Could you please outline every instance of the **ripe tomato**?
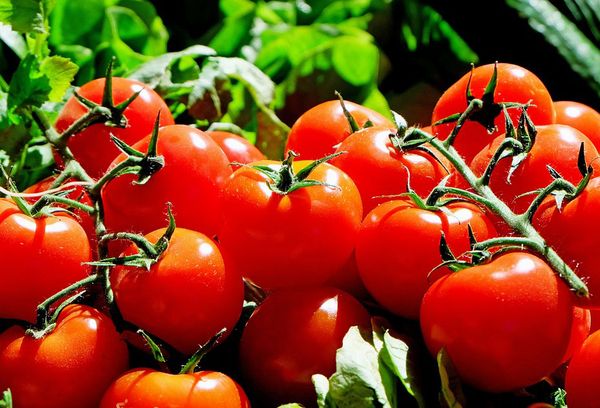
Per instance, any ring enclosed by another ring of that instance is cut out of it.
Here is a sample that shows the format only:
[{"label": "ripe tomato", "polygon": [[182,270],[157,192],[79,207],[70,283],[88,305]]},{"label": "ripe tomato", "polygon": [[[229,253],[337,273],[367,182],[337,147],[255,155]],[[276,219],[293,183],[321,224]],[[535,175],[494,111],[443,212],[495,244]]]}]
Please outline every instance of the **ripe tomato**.
[{"label": "ripe tomato", "polygon": [[[105,224],[110,232],[127,231],[148,233],[165,225],[166,202],[171,202],[178,226],[195,230],[211,236],[215,235],[221,222],[220,190],[226,179],[232,172],[225,154],[204,132],[185,125],[165,126],[159,130],[157,150],[159,155],[164,157],[165,164],[145,185],[134,184],[135,175],[124,175],[110,181],[101,191],[105,210]],[[132,146],[140,151],[146,151],[150,140],[150,135]],[[114,166],[126,159],[122,154],[110,166]]]},{"label": "ripe tomato", "polygon": [[[439,247],[442,233],[454,254],[458,256],[470,249],[468,226],[470,225],[478,240],[485,240],[496,235],[493,225],[480,208],[474,204],[466,202],[457,202],[449,204],[444,211],[433,211],[421,209],[409,199],[383,203],[367,214],[361,226],[356,245],[356,256],[359,273],[368,291],[379,304],[392,313],[417,320],[422,298],[430,283],[430,272],[442,263]],[[448,272],[446,267],[435,274]]]},{"label": "ripe tomato", "polygon": [[370,327],[370,318],[368,312],[356,299],[342,291],[327,287],[313,287],[280,290],[272,293],[252,314],[242,334],[240,345],[240,361],[242,373],[249,389],[253,391],[257,400],[261,402],[260,406],[276,406],[284,403],[295,402],[313,406],[316,397],[310,376],[317,373],[329,376],[335,372],[335,360],[336,350],[341,347],[343,338],[351,326]]},{"label": "ripe tomato", "polygon": [[98,408],[130,407],[135,408],[166,407],[189,408],[250,408],[250,404],[243,389],[233,380],[223,373],[207,371],[176,375],[160,372],[145,368],[137,368],[126,373],[116,380],[106,391]]},{"label": "ripe tomato", "polygon": [[[207,131],[206,134],[210,136],[222,149],[230,162],[236,162],[246,164],[257,161],[266,159],[265,155],[255,146],[243,137],[230,132],[220,131]],[[240,166],[234,166],[233,168],[235,169]]]},{"label": "ripe tomato", "polygon": [[386,128],[378,127],[372,127],[354,133],[345,139],[337,148],[336,152],[347,152],[332,159],[331,163],[342,170],[352,178],[360,192],[363,205],[364,213],[369,212],[379,204],[393,199],[382,195],[398,195],[407,191],[407,183],[410,179],[410,187],[421,196],[426,196],[447,175],[450,164],[444,159],[420,150],[397,150],[392,144],[389,137],[393,132]]},{"label": "ripe tomato", "polygon": [[[495,193],[501,199],[516,212],[525,211],[536,195],[522,195],[543,188],[550,184],[553,179],[547,167],[549,165],[568,181],[576,185],[582,178],[577,165],[579,151],[582,143],[584,143],[586,162],[591,164],[596,173],[600,172],[600,162],[594,159],[598,157],[599,153],[592,143],[584,134],[569,126],[553,124],[545,126],[539,126],[537,136],[531,150],[512,175],[510,182],[506,182],[511,163],[510,159],[501,160],[495,168],[490,181],[490,187]],[[475,174],[479,176],[483,174],[489,161],[506,136],[502,135],[497,137],[479,153],[475,157],[470,166]]]},{"label": "ripe tomato", "polygon": [[91,253],[90,244],[83,228],[70,216],[57,214],[38,218],[33,218],[23,213],[11,199],[0,198],[0,257],[3,261],[3,268],[0,274],[0,285],[2,292],[0,299],[0,318],[22,319],[31,322],[35,322],[37,305],[67,286],[86,277],[90,268],[83,263],[91,261]]},{"label": "ripe tomato", "polygon": [[[319,185],[301,188],[286,194],[279,194],[269,188],[270,178],[251,167],[243,167],[235,171],[224,187],[222,197],[222,206],[224,218],[223,227],[218,235],[221,249],[228,266],[267,290],[284,287],[323,284],[346,265],[353,253],[355,239],[362,217],[362,207],[358,190],[350,178],[339,169],[327,163],[317,165],[308,178],[329,184],[329,186]],[[254,163],[276,170],[281,169],[281,162],[262,161]],[[293,169],[296,173],[307,165],[308,161],[293,162]]]},{"label": "ripe tomato", "polygon": [[569,364],[566,372],[565,385],[565,389],[567,393],[567,401],[569,408],[594,408],[598,406],[597,380],[600,375],[600,331],[596,331],[589,336],[584,342],[582,346],[574,355]]},{"label": "ripe tomato", "polygon": [[553,103],[556,113],[556,123],[572,126],[586,135],[592,141],[596,148],[600,148],[600,113],[591,107],[581,103],[572,101],[558,101]]},{"label": "ripe tomato", "polygon": [[[285,151],[291,150],[296,152],[302,160],[316,160],[333,153],[339,143],[351,134],[352,130],[343,110],[339,100],[330,100],[315,106],[301,115],[291,128],[286,144]],[[375,111],[355,103],[347,101],[344,104],[357,123],[359,127],[363,127],[370,120],[374,125],[394,129],[394,125],[391,121]]]},{"label": "ripe tomato", "polygon": [[548,265],[534,255],[522,252],[511,252],[497,257],[491,262],[446,275],[433,283],[424,296],[421,308],[421,328],[427,346],[434,355],[444,347],[463,381],[479,389],[492,392],[511,391],[534,384],[554,371],[561,363],[568,346],[573,318],[573,296],[567,286]]},{"label": "ripe tomato", "polygon": [[[205,343],[222,328],[232,329],[240,316],[243,300],[243,283],[241,277],[237,272],[225,268],[220,252],[214,243],[203,234],[182,228],[176,228],[168,247],[160,259],[148,269],[128,266],[118,266],[111,272],[111,281],[117,305],[124,319],[158,337],[178,350],[186,354],[192,354],[200,345]],[[145,237],[155,243],[164,234],[164,228],[150,233]],[[123,254],[130,255],[137,253],[137,246],[132,245]]]},{"label": "ripe tomato", "polygon": [[[494,103],[510,102],[523,103],[532,102],[527,112],[535,125],[554,124],[555,114],[551,97],[545,86],[535,74],[517,65],[504,63],[499,63],[497,67],[497,84],[494,94]],[[494,63],[475,68],[472,72],[465,75],[445,91],[436,104],[432,116],[433,131],[441,140],[445,140],[454,127],[454,123],[435,125],[435,122],[457,113],[462,113],[468,106],[466,95],[467,86],[470,77],[470,88],[473,96],[480,99],[493,73]],[[466,122],[455,141],[454,146],[459,153],[464,157],[467,163],[486,145],[496,136],[505,132],[505,120],[501,110],[493,110],[489,112],[491,122],[498,128],[490,134],[482,124],[472,120]],[[509,115],[515,124],[520,114],[520,109],[508,109]]]},{"label": "ripe tomato", "polygon": [[60,313],[55,330],[38,340],[26,334],[21,326],[13,326],[0,334],[0,390],[10,388],[17,407],[38,408],[90,408],[97,407],[103,393],[112,381],[128,368],[128,352],[125,344],[109,318],[97,310],[83,305],[69,305]]},{"label": "ripe tomato", "polygon": [[[123,128],[108,126],[104,124],[95,124],[72,136],[68,142],[68,146],[75,157],[92,178],[98,178],[104,173],[111,161],[121,153],[115,146],[110,139],[111,134],[131,145],[149,134],[152,130],[157,116],[160,111],[160,126],[173,125],[174,121],[167,105],[157,93],[143,83],[125,78],[113,77],[112,88],[114,105],[119,105],[141,89],[141,94],[123,111],[127,121],[127,126]],[[71,97],[60,112],[55,125],[57,132],[63,132],[81,117],[87,113],[88,108],[81,104],[75,97]],[[104,91],[105,78],[100,78],[89,82],[79,88],[78,93],[85,98],[96,103],[101,103]]]},{"label": "ripe tomato", "polygon": [[590,333],[591,325],[591,314],[590,310],[575,306],[573,309],[573,320],[569,344],[566,352],[563,358],[563,362],[567,362],[581,347],[583,343]]}]

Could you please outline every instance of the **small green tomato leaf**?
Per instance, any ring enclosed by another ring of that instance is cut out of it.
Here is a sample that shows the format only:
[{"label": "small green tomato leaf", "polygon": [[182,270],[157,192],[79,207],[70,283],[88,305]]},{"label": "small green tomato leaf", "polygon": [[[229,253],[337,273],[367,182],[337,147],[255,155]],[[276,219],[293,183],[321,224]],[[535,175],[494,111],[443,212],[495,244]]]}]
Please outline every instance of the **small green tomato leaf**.
[{"label": "small green tomato leaf", "polygon": [[445,349],[443,347],[438,353],[437,358],[439,373],[441,381],[441,402],[450,408],[461,408],[466,406],[465,398],[458,375]]},{"label": "small green tomato leaf", "polygon": [[142,336],[144,340],[150,349],[154,360],[160,363],[165,363],[166,360],[160,347],[154,340],[154,339],[143,330],[140,329],[136,332],[141,336]]},{"label": "small green tomato leaf", "polygon": [[12,395],[10,389],[8,389],[2,392],[2,398],[0,401],[0,408],[13,408],[12,397]]},{"label": "small green tomato leaf", "polygon": [[555,408],[567,408],[566,398],[566,394],[567,395],[565,390],[561,388],[560,388],[555,391],[553,395],[554,399],[554,404]]},{"label": "small green tomato leaf", "polygon": [[318,408],[336,408],[336,405],[333,401],[329,393],[330,387],[328,379],[324,375],[318,374],[312,375],[312,381],[314,385],[317,397],[317,404]]},{"label": "small green tomato leaf", "polygon": [[78,71],[78,66],[66,58],[58,56],[52,56],[44,59],[40,66],[40,72],[42,73],[48,78],[51,90],[47,98],[52,102],[59,102],[66,92]]},{"label": "small green tomato leaf", "polygon": [[42,33],[46,32],[46,28],[44,20],[44,2],[41,0],[0,0],[0,22],[10,25],[16,31],[22,33],[28,33],[37,32]]}]

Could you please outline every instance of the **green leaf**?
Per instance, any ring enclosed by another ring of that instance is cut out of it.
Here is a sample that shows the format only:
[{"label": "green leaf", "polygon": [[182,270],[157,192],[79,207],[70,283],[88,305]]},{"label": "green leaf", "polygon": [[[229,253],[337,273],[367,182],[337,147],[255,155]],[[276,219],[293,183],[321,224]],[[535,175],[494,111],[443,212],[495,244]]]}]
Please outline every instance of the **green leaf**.
[{"label": "green leaf", "polygon": [[565,16],[550,2],[545,0],[506,0],[507,4],[517,10],[519,14],[526,18],[533,29],[543,35],[547,42],[554,46],[572,68],[576,72],[584,78],[600,96],[600,49],[589,39]]},{"label": "green leaf", "polygon": [[567,408],[566,398],[567,394],[565,390],[561,388],[558,388],[554,393],[553,395],[554,399],[554,404],[555,408]]},{"label": "green leaf", "polygon": [[372,43],[361,38],[346,36],[337,39],[332,51],[332,62],[334,67],[340,76],[347,82],[355,86],[360,86],[376,82],[379,66],[379,49]]},{"label": "green leaf", "polygon": [[49,40],[52,45],[56,47],[63,45],[77,45],[89,48],[95,48],[100,42],[100,28],[105,18],[106,6],[107,1],[103,0],[88,0],[84,1],[58,0],[50,17],[50,23],[52,28]]},{"label": "green leaf", "polygon": [[329,387],[330,389],[328,378],[321,374],[316,374],[312,376],[312,380],[315,390],[317,397],[317,404],[318,408],[336,408],[335,402],[334,404],[329,393]]},{"label": "green leaf", "polygon": [[0,401],[0,408],[11,408],[13,407],[12,396],[10,389],[8,389],[2,392],[2,398]]},{"label": "green leaf", "polygon": [[461,384],[455,369],[447,353],[443,347],[438,353],[437,358],[438,365],[441,382],[441,396],[447,407],[452,408],[461,408],[466,406],[465,396],[464,395]]},{"label": "green leaf", "polygon": [[78,71],[78,66],[66,58],[58,56],[52,56],[44,59],[40,66],[40,72],[48,78],[51,89],[48,96],[48,100],[52,102],[57,102],[61,100],[66,92]]},{"label": "green leaf", "polygon": [[303,408],[303,406],[297,403],[289,403],[287,404],[281,405],[277,408]]},{"label": "green leaf", "polygon": [[208,45],[216,50],[221,56],[231,56],[238,55],[241,48],[250,42],[252,35],[251,31],[255,20],[256,6],[253,2],[245,0],[225,0],[221,2],[221,8],[227,16],[223,21],[216,34],[211,40]]},{"label": "green leaf", "polygon": [[42,33],[46,33],[46,25],[44,19],[44,12],[43,7],[45,3],[41,0],[0,0],[0,22],[10,25],[16,31],[22,33],[30,33],[35,32]]},{"label": "green leaf", "polygon": [[34,55],[28,54],[20,63],[11,80],[9,85],[8,102],[8,110],[17,110],[31,105],[36,106],[40,106],[47,100],[52,89],[49,78],[40,71],[40,63]]},{"label": "green leaf", "polygon": [[8,25],[0,23],[0,40],[6,44],[17,56],[21,59],[25,57],[27,53],[27,45],[25,39]]}]

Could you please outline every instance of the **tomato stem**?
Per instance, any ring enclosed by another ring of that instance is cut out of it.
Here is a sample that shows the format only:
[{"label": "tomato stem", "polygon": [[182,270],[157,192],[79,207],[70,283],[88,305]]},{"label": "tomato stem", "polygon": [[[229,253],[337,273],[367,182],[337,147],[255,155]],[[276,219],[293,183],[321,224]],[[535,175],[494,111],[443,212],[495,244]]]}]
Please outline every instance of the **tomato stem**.
[{"label": "tomato stem", "polygon": [[335,91],[335,94],[339,100],[343,113],[349,124],[352,133],[356,132],[360,130],[360,126],[358,124],[355,119],[347,109],[345,105],[344,100],[341,94],[337,91]]},{"label": "tomato stem", "polygon": [[190,357],[186,363],[182,368],[178,374],[188,374],[193,373],[205,355],[209,353],[217,344],[226,331],[226,328],[223,328],[204,344]]}]

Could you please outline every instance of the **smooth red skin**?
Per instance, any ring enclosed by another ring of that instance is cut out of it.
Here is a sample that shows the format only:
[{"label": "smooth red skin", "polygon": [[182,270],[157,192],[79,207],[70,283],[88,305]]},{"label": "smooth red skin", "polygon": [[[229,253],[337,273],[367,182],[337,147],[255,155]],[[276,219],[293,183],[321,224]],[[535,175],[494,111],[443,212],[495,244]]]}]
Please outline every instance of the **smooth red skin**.
[{"label": "smooth red skin", "polygon": [[[217,333],[221,328],[232,329],[240,316],[243,300],[243,281],[237,272],[225,268],[223,259],[215,243],[201,233],[177,227],[170,241],[168,248],[159,260],[148,270],[141,268],[121,266],[115,268],[111,273],[111,282],[117,305],[124,319],[158,337],[183,353],[190,355]],[[152,242],[156,242],[164,232],[164,228],[145,235]],[[131,246],[123,254],[130,255],[137,252],[137,247]]]},{"label": "smooth red skin", "polygon": [[[546,187],[554,180],[547,168],[548,165],[557,171],[565,180],[577,185],[582,178],[577,165],[581,143],[584,143],[586,162],[592,166],[595,174],[600,174],[600,162],[596,159],[600,154],[591,142],[584,134],[569,126],[555,124],[537,127],[538,131],[534,145],[528,155],[514,172],[508,184],[506,180],[511,164],[511,159],[504,159],[499,162],[493,173],[489,184],[492,191],[516,212],[522,212],[526,210],[536,195],[521,195]],[[506,136],[502,135],[496,138],[479,153],[475,157],[469,166],[477,176],[481,176],[484,172],[490,159],[494,154],[500,144]]]},{"label": "smooth red skin", "polygon": [[597,149],[600,149],[600,113],[591,107],[582,103],[571,101],[558,101],[553,103],[556,113],[556,123],[561,124],[568,125],[577,129],[586,135],[593,143]]},{"label": "smooth red skin", "polygon": [[[125,109],[124,114],[127,120],[127,124],[125,128],[112,127],[101,124],[95,124],[74,135],[69,139],[68,146],[75,157],[92,178],[98,178],[105,172],[109,165],[120,153],[110,138],[111,134],[131,145],[148,135],[152,130],[157,116],[160,111],[160,126],[171,125],[175,123],[167,105],[161,97],[153,90],[141,82],[125,78],[113,77],[113,100],[115,105],[127,100],[130,96],[143,89],[136,99]],[[63,132],[76,121],[88,112],[88,108],[81,104],[75,97],[71,97],[60,112],[55,125],[58,132]],[[105,79],[100,78],[89,82],[79,88],[78,93],[92,102],[101,103],[103,94]]]},{"label": "smooth red skin", "polygon": [[335,372],[335,360],[336,350],[341,347],[344,336],[351,326],[370,327],[370,317],[366,309],[350,295],[340,290],[329,287],[314,287],[310,288],[287,289],[273,292],[254,312],[243,331],[240,344],[240,367],[248,390],[253,390],[257,398],[264,403],[260,406],[277,406],[284,403],[296,402],[310,406],[315,406],[316,395],[311,380],[311,375],[319,373],[328,377]]},{"label": "smooth red skin", "polygon": [[[362,217],[362,207],[358,190],[350,178],[339,169],[327,163],[322,163],[307,178],[321,181],[337,187],[313,186],[299,189],[285,195],[272,192],[267,185],[270,181],[268,177],[249,167],[239,168],[224,186],[222,201],[224,220],[223,227],[218,235],[221,249],[228,266],[260,286],[267,290],[286,287],[305,286],[324,284],[348,262],[353,253],[355,241]],[[278,170],[281,162],[261,161],[254,164],[268,166]],[[298,161],[293,164],[294,172],[298,171],[308,165],[309,161]]]},{"label": "smooth red skin", "polygon": [[[336,149],[338,144],[348,137],[352,132],[349,122],[345,116],[339,100],[330,100],[315,106],[304,113],[299,117],[290,130],[286,144],[285,151],[292,150],[300,155],[299,158],[303,160],[316,160],[333,153]],[[373,110],[352,102],[344,101],[346,108],[354,118],[359,127],[363,127],[367,121],[371,121],[374,126],[386,127],[392,130],[396,128],[390,120]]]},{"label": "smooth red skin", "polygon": [[360,192],[365,214],[381,203],[393,199],[393,197],[379,197],[385,195],[398,195],[406,192],[409,176],[411,188],[420,195],[425,196],[448,174],[449,165],[443,166],[431,155],[420,150],[413,150],[398,152],[393,146],[389,138],[391,133],[389,129],[372,127],[354,133],[344,140],[335,152],[347,152],[332,159],[331,163],[342,170],[352,178]]},{"label": "smooth red skin", "polygon": [[578,197],[562,205],[559,211],[553,199],[547,199],[536,213],[534,220],[534,225],[550,246],[554,248],[563,259],[586,284],[590,294],[589,298],[577,297],[576,302],[581,306],[587,308],[600,308],[600,259],[597,255],[598,247],[597,236],[589,231],[597,231],[600,225],[600,177],[595,177],[589,181],[588,185]]},{"label": "smooth red skin", "polygon": [[[220,131],[206,131],[206,134],[210,136],[221,148],[230,162],[235,162],[244,164],[248,164],[256,161],[265,160],[265,156],[258,148],[243,137],[230,132]],[[231,166],[235,170],[240,166]]]},{"label": "smooth red skin", "polygon": [[598,408],[598,394],[597,385],[600,374],[600,331],[595,331],[586,339],[579,351],[574,354],[567,368],[565,382],[565,389],[567,393],[567,403],[569,408]]},{"label": "smooth red skin", "polygon": [[113,408],[117,407],[144,408],[166,407],[173,408],[250,408],[250,404],[244,391],[236,382],[223,373],[210,371],[201,371],[190,374],[169,374],[145,368],[137,368],[126,373],[113,382],[106,391],[98,408]]},{"label": "smooth red skin", "polygon": [[[536,126],[554,123],[555,115],[552,99],[546,87],[536,75],[522,67],[512,64],[501,63],[497,64],[498,74],[497,86],[494,95],[494,100],[497,104],[501,102],[532,103],[527,110],[528,115]],[[498,130],[489,134],[483,125],[473,121],[467,121],[454,142],[454,147],[465,159],[468,164],[477,153],[497,136],[505,132],[505,120],[502,113],[494,119]],[[434,108],[432,116],[432,124],[451,115],[464,112],[468,105],[466,98],[466,91],[471,73],[467,73],[444,92]],[[494,65],[489,64],[477,67],[472,71],[471,90],[474,97],[481,98],[492,74]],[[433,131],[441,140],[445,140],[454,127],[455,123],[432,125]],[[508,109],[512,122],[517,124],[521,109]]]},{"label": "smooth red skin", "polygon": [[358,299],[364,299],[368,297],[368,293],[363,283],[359,273],[355,255],[353,254],[348,260],[324,285],[334,287],[346,292]]},{"label": "smooth red skin", "polygon": [[512,252],[498,257],[491,262],[442,277],[429,288],[423,299],[420,316],[421,328],[427,346],[432,354],[436,355],[441,348],[445,348],[462,380],[478,389],[491,392],[502,392],[513,391],[534,384],[552,373],[560,364],[568,346],[573,319],[573,296],[566,284],[540,259],[528,253]]},{"label": "smooth red skin", "polygon": [[37,305],[67,286],[86,277],[89,272],[89,267],[83,264],[92,260],[90,244],[83,228],[72,217],[56,214],[51,217],[42,217],[35,219],[21,212],[12,200],[0,197],[0,255],[3,265],[0,275],[0,286],[2,294],[0,298],[0,318],[19,319],[35,322]]},{"label": "smooth red skin", "polygon": [[56,328],[49,334],[38,340],[25,334],[21,326],[13,326],[0,334],[0,390],[10,388],[16,407],[39,408],[95,408],[109,384],[128,368],[128,351],[126,345],[117,332],[111,319],[97,310],[85,305],[70,305],[63,310],[58,318]]},{"label": "smooth red skin", "polygon": [[570,338],[567,350],[563,358],[563,363],[568,361],[581,347],[586,338],[587,338],[591,331],[592,315],[589,309],[585,309],[577,306],[573,308],[573,321]]},{"label": "smooth red skin", "polygon": [[[184,125],[165,126],[159,130],[157,153],[164,157],[165,164],[144,186],[132,183],[138,179],[133,175],[124,175],[110,181],[102,190],[102,196],[105,212],[105,224],[108,230],[113,232],[128,231],[146,234],[167,224],[166,218],[167,202],[171,203],[177,226],[194,230],[212,237],[216,234],[222,221],[220,195],[223,184],[232,172],[229,162],[225,154],[213,140],[200,130]],[[137,150],[146,151],[150,138],[149,136],[132,146]],[[111,164],[112,168],[126,158],[122,154]]]},{"label": "smooth red skin", "polygon": [[397,315],[412,319],[418,319],[422,297],[435,277],[449,272],[446,268],[440,269],[431,274],[432,270],[442,263],[439,247],[442,232],[451,250],[457,256],[469,250],[468,226],[470,225],[477,239],[482,241],[495,236],[496,232],[491,222],[479,207],[471,203],[461,202],[449,204],[444,212],[420,209],[409,200],[394,200],[382,204],[367,214],[361,226],[356,245],[356,259],[361,278],[367,290],[376,301],[387,310]]}]

